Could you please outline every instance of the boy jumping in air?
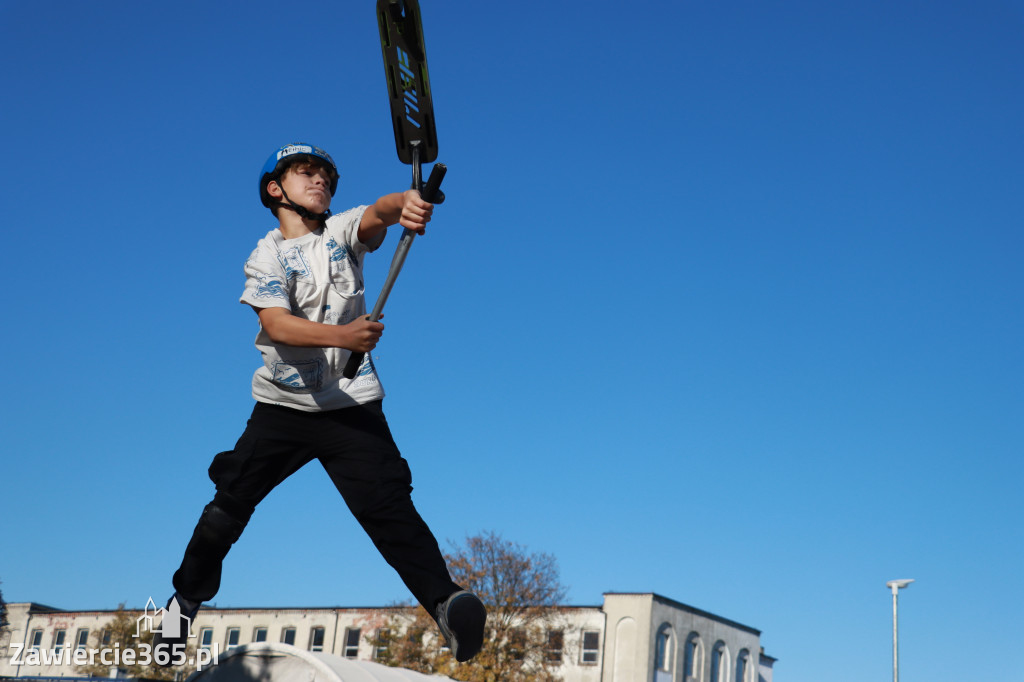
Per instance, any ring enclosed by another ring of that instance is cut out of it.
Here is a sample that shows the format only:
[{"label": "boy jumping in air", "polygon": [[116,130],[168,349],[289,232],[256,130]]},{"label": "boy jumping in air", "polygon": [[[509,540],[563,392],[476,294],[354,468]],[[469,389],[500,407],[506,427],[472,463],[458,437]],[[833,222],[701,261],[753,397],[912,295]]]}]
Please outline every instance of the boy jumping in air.
[{"label": "boy jumping in air", "polygon": [[[326,151],[298,142],[280,148],[268,160],[261,173],[259,190],[262,203],[271,210],[280,225],[261,239],[245,265],[246,285],[240,300],[258,313],[261,329],[255,341],[264,361],[253,377],[254,410],[234,449],[216,455],[208,471],[217,493],[203,511],[172,582],[175,590],[168,607],[175,599],[182,615],[194,619],[201,603],[211,600],[219,589],[224,558],[245,527],[257,504],[277,485],[311,460],[318,460],[385,560],[395,569],[419,603],[434,617],[455,659],[464,663],[481,650],[486,613],[478,597],[453,583],[436,539],[411,502],[411,471],[394,442],[382,409],[383,392],[370,356],[385,327],[366,316],[362,267],[364,256],[380,247],[389,226],[397,223],[422,235],[434,209],[414,190],[384,195],[369,206],[359,206],[332,217],[329,208],[339,182],[337,167]],[[157,636],[153,651],[183,652],[187,627],[179,638]],[[366,353],[362,365],[352,381],[341,375],[352,350]]]}]

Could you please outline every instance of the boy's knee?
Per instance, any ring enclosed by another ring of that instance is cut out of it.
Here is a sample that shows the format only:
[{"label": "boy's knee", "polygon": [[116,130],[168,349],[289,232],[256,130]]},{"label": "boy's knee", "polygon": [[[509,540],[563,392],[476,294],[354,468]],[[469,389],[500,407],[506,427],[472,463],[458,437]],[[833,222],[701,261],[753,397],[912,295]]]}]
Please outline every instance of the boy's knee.
[{"label": "boy's knee", "polygon": [[338,487],[353,514],[359,519],[386,517],[394,515],[397,510],[404,510],[412,507],[411,491],[412,493],[411,477],[407,466],[402,460],[394,465],[389,465],[386,470],[380,471],[375,478],[360,482],[347,481]]},{"label": "boy's knee", "polygon": [[380,502],[391,501],[397,499],[411,498],[411,493],[413,489],[411,471],[406,460],[400,457],[389,462],[382,470],[373,491],[373,498]]},{"label": "boy's knee", "polygon": [[216,546],[229,547],[238,540],[248,521],[249,515],[230,508],[230,505],[221,507],[218,503],[217,497],[205,507],[196,529],[197,534],[203,543]]}]

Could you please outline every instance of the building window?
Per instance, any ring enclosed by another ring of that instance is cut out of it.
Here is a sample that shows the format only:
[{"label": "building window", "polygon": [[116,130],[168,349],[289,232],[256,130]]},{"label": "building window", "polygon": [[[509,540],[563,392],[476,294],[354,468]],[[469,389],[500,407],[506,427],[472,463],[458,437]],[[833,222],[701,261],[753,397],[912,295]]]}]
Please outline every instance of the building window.
[{"label": "building window", "polygon": [[375,633],[374,650],[373,654],[374,660],[379,660],[385,657],[387,652],[391,634],[389,628],[378,628]]},{"label": "building window", "polygon": [[60,654],[64,648],[66,637],[66,629],[59,629],[55,631],[54,637],[53,648],[56,654]]},{"label": "building window", "polygon": [[293,627],[288,627],[283,629],[282,628],[281,638],[281,642],[288,645],[295,646],[295,641],[296,629]]},{"label": "building window", "polygon": [[547,632],[547,638],[545,652],[545,662],[552,664],[561,664],[564,645],[564,635],[562,630],[552,630]]},{"label": "building window", "polygon": [[582,636],[581,659],[581,664],[590,665],[597,664],[599,661],[600,631],[584,631]]},{"label": "building window", "polygon": [[737,657],[735,681],[738,682],[749,682],[748,678],[752,674],[747,671],[751,670],[749,651],[746,649],[742,649]]},{"label": "building window", "polygon": [[226,649],[238,646],[240,635],[240,631],[238,627],[227,628],[226,639]]},{"label": "building window", "polygon": [[[426,629],[413,623],[408,626],[405,631],[404,636],[405,641],[414,647],[420,646],[423,642],[426,633]],[[444,637],[438,639],[443,643],[444,641]]]},{"label": "building window", "polygon": [[525,660],[525,654],[527,647],[527,639],[525,631],[521,628],[513,628],[509,631],[507,642],[508,642],[509,656],[512,660],[521,661]]},{"label": "building window", "polygon": [[202,649],[208,650],[212,646],[213,640],[213,628],[202,628],[200,632],[200,645]]},{"label": "building window", "polygon": [[76,638],[76,650],[82,650],[86,648],[88,644],[89,630],[85,628],[82,628],[78,630]]},{"label": "building window", "polygon": [[254,642],[265,642],[267,638],[267,628],[265,627],[259,626],[254,628],[252,640]]},{"label": "building window", "polygon": [[664,624],[658,631],[655,643],[655,669],[662,672],[672,672],[673,646],[673,634],[671,626]]},{"label": "building window", "polygon": [[37,650],[40,648],[43,634],[43,632],[40,628],[32,631],[30,639],[30,643],[29,650]]},{"label": "building window", "polygon": [[359,642],[361,630],[358,628],[347,628],[345,632],[345,636],[343,654],[345,658],[353,659],[358,657]]},{"label": "building window", "polygon": [[702,678],[703,662],[703,646],[699,635],[695,631],[688,636],[684,652],[684,682],[701,682]]},{"label": "building window", "polygon": [[309,648],[310,651],[318,652],[323,651],[323,647],[325,632],[325,628],[321,626],[317,626],[312,628],[310,633]]},{"label": "building window", "polygon": [[712,652],[711,669],[711,682],[728,682],[729,678],[728,671],[729,661],[728,650],[724,642],[720,641],[716,643]]}]

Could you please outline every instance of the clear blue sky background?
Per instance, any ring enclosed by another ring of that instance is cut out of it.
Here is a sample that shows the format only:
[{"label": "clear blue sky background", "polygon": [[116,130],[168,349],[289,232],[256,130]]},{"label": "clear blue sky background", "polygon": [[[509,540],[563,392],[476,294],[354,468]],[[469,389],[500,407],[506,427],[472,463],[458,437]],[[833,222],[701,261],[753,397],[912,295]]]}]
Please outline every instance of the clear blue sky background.
[{"label": "clear blue sky background", "polygon": [[[653,591],[758,628],[781,682],[884,680],[891,674],[891,602],[886,579],[916,578],[900,600],[902,673],[908,681],[1020,680],[1024,498],[1021,293],[1024,203],[1024,5],[1019,1],[594,2],[421,0],[448,200],[413,250],[388,305],[385,338],[376,351],[394,433],[414,471],[416,502],[443,544],[486,530],[557,558],[573,604],[600,604],[603,591]],[[395,156],[372,1],[326,2],[2,2],[0,12],[3,227],[7,296],[3,318],[1,590],[8,601],[36,601],[67,609],[108,608],[163,597],[194,523],[213,491],[204,471],[215,452],[231,448],[248,416],[257,318],[239,303],[243,260],[274,221],[257,200],[257,173],[268,154],[283,143],[306,139],[327,148],[342,165],[337,210],[407,187],[410,172]],[[285,483],[260,508],[227,563],[218,606],[379,605],[408,597],[315,464]],[[371,293],[378,290],[398,236],[369,261]]]}]

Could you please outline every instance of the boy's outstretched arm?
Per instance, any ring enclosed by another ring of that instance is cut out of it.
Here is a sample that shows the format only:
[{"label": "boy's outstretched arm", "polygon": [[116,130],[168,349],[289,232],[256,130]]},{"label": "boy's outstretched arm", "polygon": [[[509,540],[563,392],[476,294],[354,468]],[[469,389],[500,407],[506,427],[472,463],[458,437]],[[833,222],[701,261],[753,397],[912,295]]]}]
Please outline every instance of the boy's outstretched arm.
[{"label": "boy's outstretched arm", "polygon": [[352,351],[367,352],[373,350],[383,333],[384,325],[379,322],[371,322],[366,314],[345,325],[336,325],[320,323],[295,316],[289,310],[279,307],[264,308],[260,309],[254,307],[263,328],[275,343],[291,346],[320,348],[335,347],[347,349]]},{"label": "boy's outstretched arm", "polygon": [[358,230],[358,239],[365,244],[371,243],[386,227],[399,223],[404,227],[413,230],[420,235],[424,234],[426,225],[430,221],[434,204],[424,201],[416,190],[409,189],[403,192],[384,195],[364,211]]}]

